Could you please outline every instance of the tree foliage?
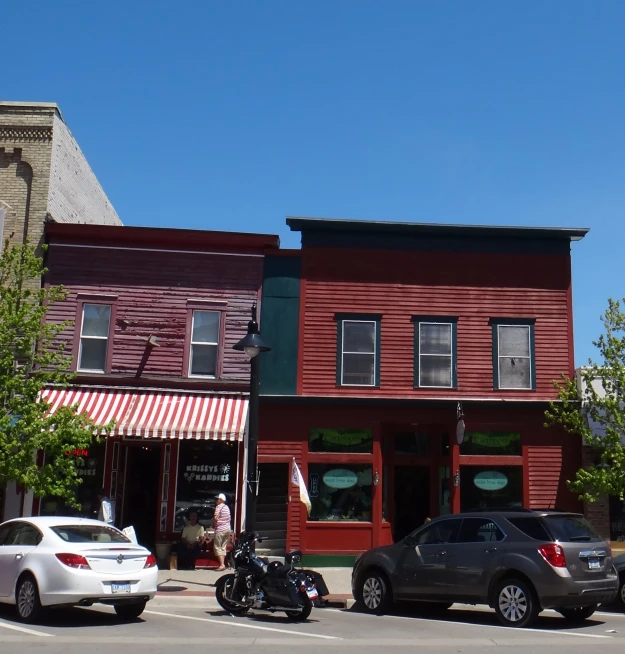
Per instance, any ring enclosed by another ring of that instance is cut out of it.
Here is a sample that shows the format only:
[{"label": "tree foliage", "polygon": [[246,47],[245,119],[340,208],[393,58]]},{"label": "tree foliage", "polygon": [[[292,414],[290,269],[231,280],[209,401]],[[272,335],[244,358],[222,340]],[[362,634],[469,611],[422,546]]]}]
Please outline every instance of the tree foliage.
[{"label": "tree foliage", "polygon": [[625,388],[625,315],[620,301],[610,299],[608,308],[601,318],[604,326],[604,333],[593,344],[598,348],[602,363],[596,363],[589,359],[589,365],[581,370],[581,390],[575,380],[565,379],[561,383],[553,382],[559,390],[558,402],[551,403],[546,415],[548,425],[561,424],[569,433],[581,435],[585,443],[593,449],[595,456],[593,464],[578,471],[575,479],[568,482],[570,489],[584,499],[591,502],[606,494],[625,496],[625,448],[622,442],[625,432],[625,405],[622,398]]},{"label": "tree foliage", "polygon": [[[31,491],[37,496],[50,495],[56,496],[77,507],[74,490],[81,481],[76,472],[74,456],[67,456],[74,450],[92,446],[95,426],[87,416],[79,414],[71,407],[60,408],[51,416],[47,404],[40,400],[42,389],[51,384],[67,387],[73,377],[70,371],[71,357],[67,356],[62,345],[53,343],[58,334],[71,324],[67,322],[52,323],[45,320],[48,306],[66,298],[67,292],[61,287],[41,288],[41,280],[46,272],[42,260],[30,244],[11,246],[7,241],[0,259],[0,486],[12,481]],[[37,465],[36,453],[44,452],[44,466]]]}]

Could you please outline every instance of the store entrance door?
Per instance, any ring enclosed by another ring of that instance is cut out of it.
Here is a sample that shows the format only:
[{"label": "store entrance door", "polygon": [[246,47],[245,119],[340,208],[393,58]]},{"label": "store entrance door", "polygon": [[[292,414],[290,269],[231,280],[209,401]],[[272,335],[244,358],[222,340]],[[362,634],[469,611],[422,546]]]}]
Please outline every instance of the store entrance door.
[{"label": "store entrance door", "polygon": [[138,543],[153,550],[156,541],[157,519],[160,504],[158,496],[161,461],[161,448],[153,445],[127,445],[123,506],[121,527],[134,526]]},{"label": "store entrance door", "polygon": [[397,465],[394,468],[394,509],[393,532],[394,541],[397,542],[423,524],[430,512],[430,468],[425,466]]}]

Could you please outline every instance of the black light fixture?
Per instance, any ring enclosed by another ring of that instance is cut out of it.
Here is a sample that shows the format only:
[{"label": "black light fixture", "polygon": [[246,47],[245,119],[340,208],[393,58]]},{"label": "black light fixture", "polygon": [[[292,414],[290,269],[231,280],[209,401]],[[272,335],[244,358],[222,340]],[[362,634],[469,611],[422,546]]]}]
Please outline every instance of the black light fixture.
[{"label": "black light fixture", "polygon": [[465,434],[465,426],[464,415],[461,402],[457,402],[457,415],[456,434],[457,442],[459,445],[463,443]]},{"label": "black light fixture", "polygon": [[251,361],[250,378],[250,391],[248,415],[248,429],[246,491],[245,530],[249,532],[255,531],[256,505],[259,478],[257,462],[258,454],[259,419],[259,359],[257,355],[261,352],[271,351],[270,347],[265,344],[259,333],[257,318],[257,306],[255,302],[251,310],[251,320],[248,324],[246,335],[233,346],[234,350],[245,352]]}]

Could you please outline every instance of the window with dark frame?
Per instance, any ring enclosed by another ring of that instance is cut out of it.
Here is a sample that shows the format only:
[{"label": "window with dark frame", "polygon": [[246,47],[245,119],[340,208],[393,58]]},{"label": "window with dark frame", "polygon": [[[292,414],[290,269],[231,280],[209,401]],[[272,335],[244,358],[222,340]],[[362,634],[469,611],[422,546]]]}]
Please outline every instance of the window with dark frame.
[{"label": "window with dark frame", "polygon": [[492,320],[493,330],[493,345],[494,383],[495,388],[499,390],[535,390],[534,326],[533,321],[525,320],[517,322],[513,320]]},{"label": "window with dark frame", "polygon": [[454,388],[456,384],[456,318],[440,318],[412,317],[415,324],[415,387],[430,388]]},{"label": "window with dark frame", "polygon": [[216,377],[217,371],[221,314],[219,311],[193,310],[191,330],[191,337],[189,357],[189,376],[206,377]]},{"label": "window with dark frame", "polygon": [[110,333],[110,325],[112,306],[107,304],[84,303],[82,310],[82,317],[80,337],[80,344],[78,358],[78,371],[98,372],[102,373],[106,371],[106,366],[108,350],[108,344]]},{"label": "window with dark frame", "polygon": [[337,383],[342,386],[376,386],[379,382],[379,362],[380,320],[372,317],[353,317],[340,318],[338,324],[338,360]]}]

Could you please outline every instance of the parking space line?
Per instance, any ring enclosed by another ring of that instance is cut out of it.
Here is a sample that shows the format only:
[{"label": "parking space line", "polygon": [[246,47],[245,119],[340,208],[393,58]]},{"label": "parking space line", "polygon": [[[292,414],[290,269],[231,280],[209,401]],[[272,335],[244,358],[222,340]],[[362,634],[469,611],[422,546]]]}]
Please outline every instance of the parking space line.
[{"label": "parking space line", "polygon": [[305,633],[284,629],[247,624],[225,620],[221,620],[213,618],[206,618],[168,613],[149,610],[145,610],[143,614],[148,614],[187,620],[206,622],[216,624],[220,624],[232,627],[238,627],[262,631],[274,632],[279,633],[307,638],[313,638],[331,640],[341,640],[340,637],[326,635]]},{"label": "parking space line", "polygon": [[[501,625],[496,625],[474,624],[465,622],[437,619],[432,619],[409,616],[384,615],[382,616],[373,616],[379,619],[396,619],[409,620],[444,625],[454,625],[479,628],[497,629],[509,631],[530,632],[557,636],[562,635],[580,637],[604,639],[611,639],[613,637],[599,634],[589,634],[566,631],[560,631],[532,628],[527,628],[509,627]],[[349,614],[350,612],[343,609],[337,609],[327,608],[323,611],[331,611]],[[372,617],[362,613],[351,613],[354,615],[359,615],[367,617]]]},{"label": "parking space line", "polygon": [[41,637],[53,637],[55,634],[51,634],[34,630],[16,625],[0,620],[0,628],[4,628],[24,633]]}]

